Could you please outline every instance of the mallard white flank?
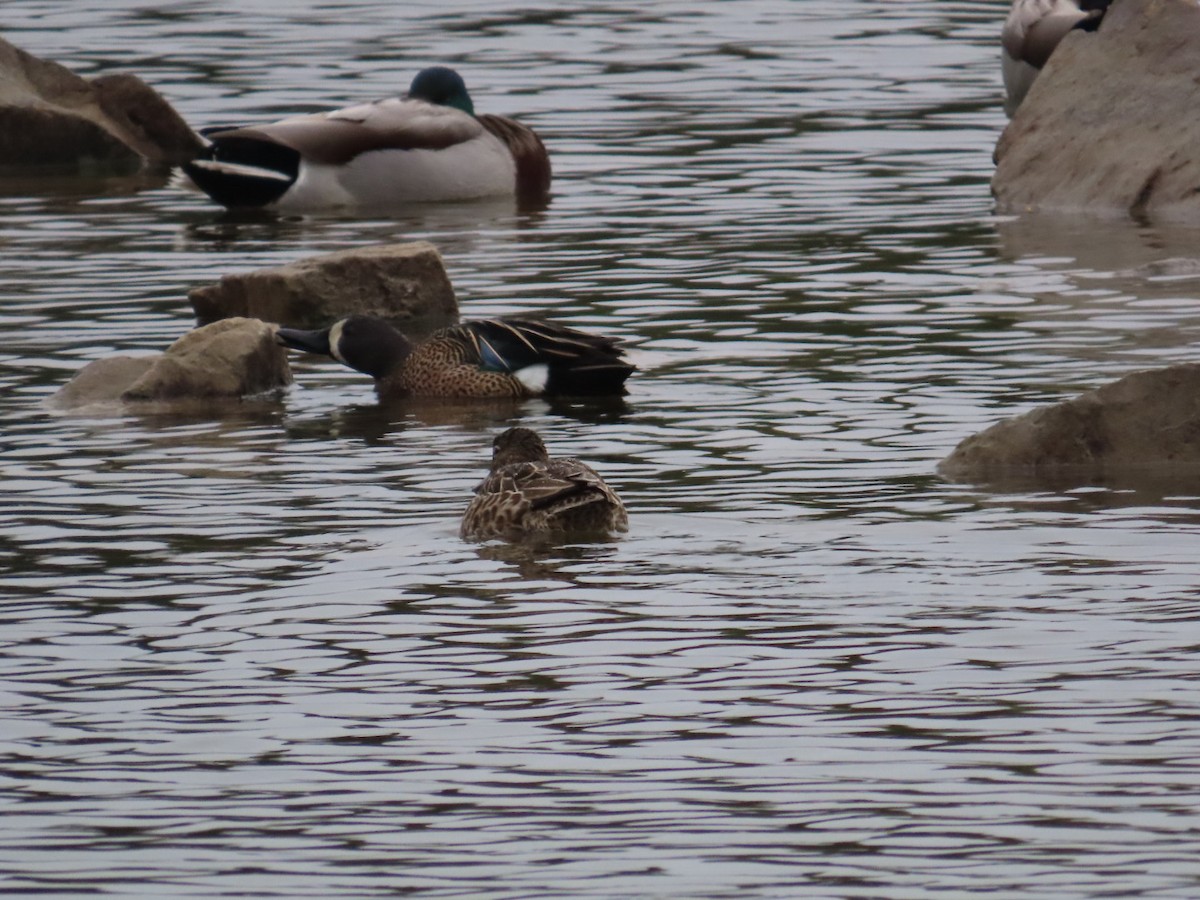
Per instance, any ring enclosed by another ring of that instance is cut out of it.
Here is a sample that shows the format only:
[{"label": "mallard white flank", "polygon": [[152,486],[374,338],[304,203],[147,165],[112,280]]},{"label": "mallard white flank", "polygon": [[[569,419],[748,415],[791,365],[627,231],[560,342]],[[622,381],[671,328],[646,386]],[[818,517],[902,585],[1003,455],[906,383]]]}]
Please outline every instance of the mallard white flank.
[{"label": "mallard white flank", "polygon": [[1015,0],[1002,30],[1002,71],[1006,94],[1005,111],[1011,116],[1020,104],[1058,43],[1072,30],[1095,31],[1112,0]]},{"label": "mallard white flank", "polygon": [[189,178],[215,201],[226,207],[265,207],[293,212],[326,208],[397,206],[414,202],[462,200],[509,195],[532,201],[547,196],[552,173],[543,142],[530,129],[506,117],[477,114],[462,78],[453,69],[432,66],[417,73],[407,95],[318,114],[298,115],[265,125],[209,128],[202,132],[208,143],[205,153],[182,166]]}]

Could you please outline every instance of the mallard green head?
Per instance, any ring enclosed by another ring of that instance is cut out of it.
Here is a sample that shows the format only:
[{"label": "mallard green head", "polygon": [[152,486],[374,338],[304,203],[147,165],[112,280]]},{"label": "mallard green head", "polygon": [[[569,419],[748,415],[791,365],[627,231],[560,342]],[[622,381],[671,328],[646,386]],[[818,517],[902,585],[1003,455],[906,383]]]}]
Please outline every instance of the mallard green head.
[{"label": "mallard green head", "polygon": [[409,98],[423,100],[430,103],[456,108],[473,116],[475,114],[473,104],[462,77],[453,69],[442,66],[434,66],[419,71],[412,81],[408,94]]}]

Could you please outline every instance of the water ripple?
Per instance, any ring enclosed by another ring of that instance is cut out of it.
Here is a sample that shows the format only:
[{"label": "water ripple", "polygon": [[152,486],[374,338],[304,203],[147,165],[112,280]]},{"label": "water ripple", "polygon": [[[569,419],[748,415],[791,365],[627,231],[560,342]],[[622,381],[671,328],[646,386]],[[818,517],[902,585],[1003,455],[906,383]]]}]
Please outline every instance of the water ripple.
[{"label": "water ripple", "polygon": [[[479,0],[426,9],[357,3],[62,4],[30,1],[8,7],[7,38],[84,74],[125,68],[147,77],[195,124],[254,119],[397,93],[419,66],[440,60],[463,68],[479,109],[518,116],[537,128],[553,151],[556,189],[548,209],[525,213],[508,202],[407,209],[385,217],[234,218],[162,180],[8,181],[0,189],[3,452],[0,456],[0,797],[0,892],[282,897],[839,896],[1192,897],[1197,879],[1194,656],[1199,486],[1186,481],[972,488],[940,482],[933,466],[960,438],[997,419],[1151,364],[1188,361],[1196,337],[1194,232],[1139,223],[996,217],[986,185],[1002,119],[996,41],[1005,2],[655,4],[653,10],[558,1],[518,10]],[[328,361],[296,360],[296,387],[221,418],[129,414],[97,419],[49,414],[41,402],[89,359],[161,349],[193,323],[185,292],[224,275],[363,244],[416,239],[439,245],[467,317],[533,312],[625,339],[638,366],[624,404],[379,405],[367,380]],[[633,527],[622,541],[539,547],[462,544],[455,529],[497,430],[519,421],[544,431],[554,451],[593,460],[628,501]]]}]

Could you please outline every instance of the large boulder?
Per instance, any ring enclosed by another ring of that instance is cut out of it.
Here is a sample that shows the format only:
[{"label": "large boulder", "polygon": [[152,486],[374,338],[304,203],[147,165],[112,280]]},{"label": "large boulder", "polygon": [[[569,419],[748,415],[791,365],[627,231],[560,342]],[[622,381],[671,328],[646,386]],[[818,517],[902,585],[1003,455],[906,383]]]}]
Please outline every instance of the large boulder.
[{"label": "large boulder", "polygon": [[1041,408],[998,423],[962,441],[938,467],[943,476],[963,480],[982,480],[1027,475],[1077,475],[1083,479],[1167,467],[1200,469],[1200,364],[1186,364],[1138,372],[1064,402]]},{"label": "large boulder", "polygon": [[1116,0],[1096,34],[1070,33],[1057,47],[998,142],[992,189],[1001,210],[1015,212],[1036,209],[1070,209],[1187,220],[1200,219],[1200,121],[1194,113],[1196,86],[1200,78],[1200,5],[1193,0]]},{"label": "large boulder", "polygon": [[318,328],[351,314],[374,315],[417,332],[456,323],[459,311],[452,286],[436,247],[426,242],[411,242],[347,250],[305,259],[284,266],[222,277],[217,284],[194,289],[188,295],[199,322],[206,323],[230,316],[248,316],[300,328]]},{"label": "large boulder", "polygon": [[172,166],[195,156],[204,144],[161,95],[132,74],[105,75],[87,81],[54,62],[41,60],[0,38],[0,167],[68,167],[88,171],[135,171],[149,165]]},{"label": "large boulder", "polygon": [[139,357],[119,356],[92,361],[48,401],[53,408],[72,410],[118,403],[173,402],[238,398],[287,386],[292,378],[285,351],[275,340],[275,330],[272,325],[255,319],[231,318],[196,329],[183,336],[160,355]]}]

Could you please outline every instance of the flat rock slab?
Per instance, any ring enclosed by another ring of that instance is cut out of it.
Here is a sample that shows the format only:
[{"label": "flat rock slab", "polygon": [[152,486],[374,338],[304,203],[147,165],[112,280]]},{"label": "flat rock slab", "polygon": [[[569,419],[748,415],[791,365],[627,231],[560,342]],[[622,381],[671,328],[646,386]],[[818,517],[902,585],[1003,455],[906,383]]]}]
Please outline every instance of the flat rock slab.
[{"label": "flat rock slab", "polygon": [[1116,0],[1096,34],[1072,32],[1059,44],[998,142],[992,190],[1001,211],[1016,212],[1037,209],[1071,209],[1200,222],[1200,118],[1196,114],[1197,84],[1200,80],[1200,5],[1193,0]]},{"label": "flat rock slab", "polygon": [[287,386],[293,381],[285,350],[276,343],[274,326],[254,319],[232,318],[193,330],[179,339],[161,354],[141,357],[117,356],[94,361],[86,366],[66,385],[49,400],[51,408],[76,411],[119,404],[166,403],[238,398]]},{"label": "flat rock slab", "polygon": [[54,62],[41,60],[0,38],[0,167],[76,168],[82,171],[135,171],[147,165],[174,165],[192,158],[202,149],[203,142],[159,93],[133,74],[113,74],[85,80]]},{"label": "flat rock slab", "polygon": [[938,467],[941,474],[956,480],[988,480],[1035,475],[1077,476],[1080,480],[1168,467],[1200,470],[1200,364],[1186,364],[1134,373],[1076,398],[1003,421],[964,440]]},{"label": "flat rock slab", "polygon": [[347,250],[301,260],[284,266],[222,277],[217,284],[194,289],[187,295],[201,324],[232,316],[247,316],[299,328],[320,328],[351,314],[375,315],[418,333],[458,322],[458,308],[452,286],[437,248],[427,242],[411,242]]}]

